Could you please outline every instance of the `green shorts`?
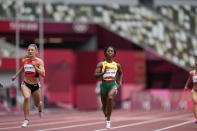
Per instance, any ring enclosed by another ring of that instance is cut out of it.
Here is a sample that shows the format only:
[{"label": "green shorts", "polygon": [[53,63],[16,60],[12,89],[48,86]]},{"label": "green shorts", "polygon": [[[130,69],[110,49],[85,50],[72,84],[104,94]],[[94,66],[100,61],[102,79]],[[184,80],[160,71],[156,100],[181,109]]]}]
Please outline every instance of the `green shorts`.
[{"label": "green shorts", "polygon": [[102,82],[100,85],[100,89],[101,87],[100,93],[102,93],[103,94],[108,92],[111,88],[115,86],[118,87],[118,83],[117,85],[116,81],[112,81],[114,82]]}]

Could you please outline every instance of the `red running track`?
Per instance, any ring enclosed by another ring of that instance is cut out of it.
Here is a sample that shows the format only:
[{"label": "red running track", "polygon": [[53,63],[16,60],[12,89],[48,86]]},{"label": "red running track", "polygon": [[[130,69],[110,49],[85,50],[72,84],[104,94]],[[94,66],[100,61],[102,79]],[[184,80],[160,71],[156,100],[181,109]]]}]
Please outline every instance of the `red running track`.
[{"label": "red running track", "polygon": [[[103,131],[107,130],[105,127],[105,121],[103,115],[101,111],[89,111],[85,112],[71,111],[49,111],[40,119],[37,114],[31,115],[30,118],[30,125],[26,128],[21,128],[21,124],[23,120],[23,116],[21,115],[13,116],[9,115],[5,116],[0,116],[0,130],[7,131],[46,131],[55,131],[53,130],[61,131]],[[110,131],[197,131],[197,124],[194,123],[193,113],[189,111],[130,111],[118,110],[113,112],[111,120],[112,126]]]}]

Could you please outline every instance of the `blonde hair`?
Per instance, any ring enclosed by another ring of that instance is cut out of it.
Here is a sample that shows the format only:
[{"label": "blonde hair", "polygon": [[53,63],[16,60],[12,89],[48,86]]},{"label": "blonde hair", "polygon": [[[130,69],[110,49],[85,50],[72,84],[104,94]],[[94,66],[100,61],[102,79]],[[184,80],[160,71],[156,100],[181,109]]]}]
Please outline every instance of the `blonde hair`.
[{"label": "blonde hair", "polygon": [[[38,57],[38,48],[36,44],[30,44],[27,48],[31,47],[30,46],[35,48],[36,52],[35,56]],[[24,58],[29,58],[28,55],[25,55]]]}]

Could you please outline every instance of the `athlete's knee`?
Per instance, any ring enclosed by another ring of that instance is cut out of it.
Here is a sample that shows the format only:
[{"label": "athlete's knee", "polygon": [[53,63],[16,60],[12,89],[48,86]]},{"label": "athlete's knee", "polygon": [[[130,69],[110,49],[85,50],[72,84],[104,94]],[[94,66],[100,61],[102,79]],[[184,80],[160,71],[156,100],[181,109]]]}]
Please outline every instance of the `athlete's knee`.
[{"label": "athlete's knee", "polygon": [[29,101],[30,97],[31,96],[24,96],[24,101]]},{"label": "athlete's knee", "polygon": [[197,105],[197,100],[193,100],[193,104],[196,105]]},{"label": "athlete's knee", "polygon": [[114,96],[111,92],[108,96],[109,99],[113,99]]},{"label": "athlete's knee", "polygon": [[102,110],[106,110],[107,106],[108,105],[102,105]]},{"label": "athlete's knee", "polygon": [[194,96],[193,94],[192,99],[194,104],[197,104],[197,96]]},{"label": "athlete's knee", "polygon": [[37,107],[41,107],[42,105],[42,101],[38,101],[40,102],[36,102],[35,105]]}]

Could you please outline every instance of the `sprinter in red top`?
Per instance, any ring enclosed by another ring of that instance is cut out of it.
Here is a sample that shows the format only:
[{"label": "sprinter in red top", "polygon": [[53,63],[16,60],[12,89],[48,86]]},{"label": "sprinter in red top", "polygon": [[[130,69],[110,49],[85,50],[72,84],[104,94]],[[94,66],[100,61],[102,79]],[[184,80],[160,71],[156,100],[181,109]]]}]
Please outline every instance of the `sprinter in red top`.
[{"label": "sprinter in red top", "polygon": [[193,103],[193,110],[195,118],[195,122],[197,125],[197,60],[195,63],[195,69],[189,72],[189,76],[186,82],[184,89],[185,90],[189,89],[189,87],[188,87],[191,82],[193,83],[193,87],[191,92]]},{"label": "sprinter in red top", "polygon": [[24,101],[23,105],[24,115],[25,119],[23,123],[22,122],[22,127],[27,127],[29,124],[29,102],[30,96],[32,96],[35,104],[38,109],[40,118],[42,115],[42,107],[43,107],[41,99],[41,91],[40,87],[39,76],[40,76],[44,77],[45,75],[44,63],[43,62],[40,58],[37,57],[38,51],[38,49],[36,45],[34,44],[30,44],[28,47],[27,54],[23,60],[23,65],[19,70],[12,78],[13,82],[16,79],[21,72],[24,72],[24,79],[21,85],[21,90],[24,97]]}]

